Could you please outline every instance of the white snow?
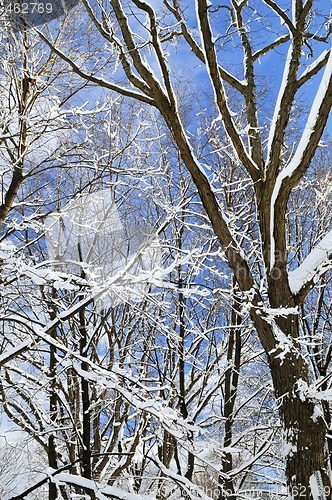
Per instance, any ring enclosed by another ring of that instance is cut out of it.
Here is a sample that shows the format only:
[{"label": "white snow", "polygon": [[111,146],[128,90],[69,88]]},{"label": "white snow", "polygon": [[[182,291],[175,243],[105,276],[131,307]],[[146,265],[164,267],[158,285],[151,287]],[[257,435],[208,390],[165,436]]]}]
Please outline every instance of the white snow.
[{"label": "white snow", "polygon": [[284,442],[282,448],[282,456],[285,458],[289,456],[292,456],[296,451],[297,450],[296,445],[286,442]]},{"label": "white snow", "polygon": [[320,471],[315,471],[311,476],[309,480],[313,500],[326,500],[326,496],[324,491],[324,487],[321,474]]},{"label": "white snow", "polygon": [[315,68],[320,62],[324,60],[324,59],[327,55],[329,51],[328,50],[324,50],[315,60],[313,63],[306,67],[306,68],[303,72],[298,78],[299,80],[306,76],[306,74],[307,74]]},{"label": "white snow", "polygon": [[297,450],[296,444],[298,431],[295,427],[291,427],[283,430],[282,449],[282,456],[285,458],[289,456],[292,456]]},{"label": "white snow", "polygon": [[[55,470],[49,468],[45,471],[45,475],[49,477],[52,482],[59,485],[68,484],[74,485],[89,489],[95,492],[95,495],[98,500],[109,500],[110,497],[122,500],[154,500],[154,497],[135,494],[131,493],[114,486],[111,486],[81,477],[65,472],[54,475]],[[42,474],[39,479],[43,479]]]},{"label": "white snow", "polygon": [[189,498],[195,499],[208,500],[212,500],[211,497],[205,494],[203,488],[202,489],[198,486],[193,483],[183,476],[176,473],[170,469],[164,466],[164,464],[157,459],[154,461],[157,462],[160,469],[166,477],[174,478],[177,483],[182,485],[184,491],[185,491],[189,494]]},{"label": "white snow", "polygon": [[315,422],[317,422],[320,417],[322,416],[322,412],[318,406],[319,405],[315,405],[312,417],[310,418]]},{"label": "white snow", "polygon": [[322,400],[328,401],[332,401],[332,389],[330,389],[323,391],[318,391],[313,387],[311,387],[308,391],[308,397],[317,401],[324,401]]},{"label": "white snow", "polygon": [[17,249],[11,242],[2,241],[0,244],[0,259],[3,260],[11,258]]},{"label": "white snow", "polygon": [[332,231],[330,231],[311,251],[298,268],[293,271],[289,272],[289,283],[291,291],[295,294],[299,292],[301,288],[313,278],[319,279],[320,271],[325,271],[328,264],[332,264],[331,260],[332,254]]},{"label": "white snow", "polygon": [[292,0],[292,23],[293,23],[295,27],[297,23],[296,22],[296,6],[297,0]]},{"label": "white snow", "polygon": [[304,402],[308,399],[309,391],[309,387],[306,381],[301,378],[297,380],[296,385],[296,393],[299,399],[303,402]]},{"label": "white snow", "polygon": [[270,353],[270,354],[274,352],[278,349],[282,350],[281,351],[276,357],[276,358],[280,358],[280,364],[282,365],[285,358],[289,352],[290,352],[294,349],[294,345],[292,339],[288,336],[286,336],[284,332],[280,329],[274,320],[272,320],[270,324],[271,324],[274,336],[276,340],[276,347]]},{"label": "white snow", "polygon": [[279,116],[280,108],[281,101],[285,91],[287,85],[290,63],[292,59],[292,54],[293,46],[292,43],[289,47],[288,52],[286,57],[286,61],[283,73],[283,75],[279,91],[274,110],[274,112],[270,128],[267,144],[267,155],[268,163],[270,159],[271,149],[274,137],[276,124]]},{"label": "white snow", "polygon": [[32,343],[32,339],[27,339],[20,344],[9,348],[4,352],[0,355],[0,366],[4,365],[5,363],[9,361],[13,358],[17,356],[20,352],[25,351],[30,347]]},{"label": "white snow", "polygon": [[269,319],[273,319],[276,317],[286,317],[289,315],[298,315],[299,313],[298,307],[294,307],[287,307],[273,308],[263,307],[264,315],[266,314]]}]

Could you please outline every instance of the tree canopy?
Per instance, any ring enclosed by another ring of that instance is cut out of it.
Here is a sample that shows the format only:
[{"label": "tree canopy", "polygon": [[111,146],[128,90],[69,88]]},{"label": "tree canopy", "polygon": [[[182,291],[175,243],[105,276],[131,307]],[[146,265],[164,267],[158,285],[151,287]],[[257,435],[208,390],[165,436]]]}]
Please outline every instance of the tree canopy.
[{"label": "tree canopy", "polygon": [[[332,240],[329,118],[332,101],[332,67],[330,7],[320,0],[256,0],[196,1],[85,0],[52,19],[18,26],[12,21],[1,34],[1,118],[0,155],[2,198],[0,209],[1,235],[1,402],[9,430],[22,429],[17,439],[9,438],[4,453],[18,463],[16,471],[3,467],[1,489],[8,498],[124,498],[190,499],[291,498],[328,499],[331,494],[331,280]],[[35,456],[28,461],[21,486],[16,480],[32,442]]]}]

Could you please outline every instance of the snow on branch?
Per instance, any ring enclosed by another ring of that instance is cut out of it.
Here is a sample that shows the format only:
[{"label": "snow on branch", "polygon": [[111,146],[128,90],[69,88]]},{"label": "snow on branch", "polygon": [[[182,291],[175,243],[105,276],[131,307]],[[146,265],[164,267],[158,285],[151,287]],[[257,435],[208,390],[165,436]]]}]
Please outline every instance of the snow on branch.
[{"label": "snow on branch", "polygon": [[332,263],[332,231],[330,231],[311,251],[298,268],[289,273],[289,285],[292,293],[296,294],[311,281],[317,281],[322,273],[327,270],[327,265]]},{"label": "snow on branch", "polygon": [[324,50],[317,58],[314,62],[307,67],[299,77],[298,80],[299,85],[307,80],[307,76],[311,77],[314,72],[320,67],[320,65],[324,63],[326,59],[329,55],[329,51],[328,50]]},{"label": "snow on branch", "polygon": [[47,482],[51,481],[59,486],[66,484],[78,487],[89,493],[93,492],[96,499],[101,500],[115,499],[124,500],[153,500],[153,497],[144,495],[140,495],[128,492],[117,487],[104,484],[106,483],[101,483],[65,472],[61,472],[69,467],[67,466],[57,470],[50,468],[44,473],[45,477],[33,486],[19,494],[11,498],[11,500],[20,500],[26,498],[27,494],[35,490]]},{"label": "snow on branch", "polygon": [[33,341],[29,338],[30,339],[27,339],[23,342],[13,347],[6,349],[6,351],[0,355],[0,367],[7,363],[24,352],[29,349]]},{"label": "snow on branch", "polygon": [[205,494],[202,488],[188,480],[187,478],[166,467],[158,458],[154,459],[151,457],[147,457],[158,467],[159,467],[163,475],[171,479],[180,486],[180,487],[186,494],[186,498],[194,500],[200,500],[198,499],[207,500],[212,500],[211,497]]},{"label": "snow on branch", "polygon": [[332,50],[330,50],[328,61],[317,92],[310,111],[307,122],[305,126],[299,143],[295,153],[285,169],[281,173],[282,177],[290,176],[301,163],[302,159],[310,141],[312,135],[315,131],[315,129],[319,116],[321,107],[328,91],[329,85],[332,75]]},{"label": "snow on branch", "polygon": [[286,90],[289,77],[290,67],[292,59],[293,45],[291,44],[288,49],[288,51],[284,68],[282,79],[279,90],[278,96],[275,104],[273,116],[271,123],[270,128],[269,134],[267,142],[267,159],[269,163],[271,159],[272,147],[275,136],[277,124],[280,114],[281,103]]},{"label": "snow on branch", "polygon": [[52,479],[52,481],[59,485],[68,484],[75,486],[77,486],[90,492],[93,491],[95,495],[96,499],[103,500],[111,499],[128,500],[153,500],[153,497],[131,493],[114,486],[110,486],[103,483],[98,483],[95,481],[81,477],[68,473],[62,472]]},{"label": "snow on branch", "polygon": [[[159,392],[161,388],[153,389],[142,384],[138,378],[132,376],[122,369],[115,366],[112,367],[112,371],[101,367],[88,358],[83,357],[48,334],[54,326],[54,322],[50,322],[51,327],[42,328],[35,326],[34,331],[36,336],[44,342],[62,352],[66,354],[66,359],[62,359],[62,368],[74,368],[77,373],[83,378],[106,388],[118,391],[124,398],[127,401],[137,409],[148,413],[159,420],[163,428],[172,435],[180,439],[189,432],[199,431],[197,426],[180,417],[176,411],[169,407],[165,406],[163,402],[159,397],[155,398],[151,397],[150,393],[154,391]],[[9,350],[4,353],[4,358],[2,364],[14,357],[17,351],[20,353],[27,351],[30,345],[28,342],[23,342],[13,351]],[[131,388],[130,390],[124,388],[120,382],[120,379],[125,379]],[[82,370],[81,365],[82,361],[88,364],[90,371]]]},{"label": "snow on branch", "polygon": [[274,252],[275,252],[274,231],[275,204],[282,188],[283,181],[288,178],[292,178],[301,167],[303,160],[305,157],[312,144],[312,139],[315,135],[317,124],[319,120],[322,107],[328,93],[332,76],[332,51],[331,49],[329,56],[320,84],[311,107],[307,121],[295,153],[286,166],[279,174],[276,180],[271,199],[270,226],[271,241],[270,258],[270,268],[272,269],[275,263],[275,259]]}]

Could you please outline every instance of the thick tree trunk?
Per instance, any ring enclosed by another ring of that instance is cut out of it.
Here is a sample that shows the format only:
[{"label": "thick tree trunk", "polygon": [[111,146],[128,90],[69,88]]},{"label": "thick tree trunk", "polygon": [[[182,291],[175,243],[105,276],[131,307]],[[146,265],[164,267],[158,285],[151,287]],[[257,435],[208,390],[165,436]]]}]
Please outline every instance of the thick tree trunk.
[{"label": "thick tree trunk", "polygon": [[[279,405],[279,412],[283,427],[283,444],[286,467],[286,477],[291,498],[312,499],[326,499],[331,498],[331,486],[326,466],[325,446],[327,429],[322,417],[316,414],[314,402],[307,398],[305,392],[308,382],[308,376],[306,362],[302,357],[289,352],[284,359],[276,357],[271,361],[271,370],[276,394]],[[312,495],[316,488],[317,496]]]},{"label": "thick tree trunk", "polygon": [[[322,416],[318,413],[315,403],[308,395],[308,389],[310,382],[308,362],[301,354],[301,347],[298,341],[300,329],[298,316],[294,314],[275,316],[276,349],[268,353],[272,378],[279,408],[279,413],[283,429],[283,449],[285,460],[287,484],[291,498],[312,499],[329,499],[331,484],[326,467],[327,463],[325,451],[327,428]],[[286,307],[295,307],[293,297],[288,286],[288,280],[279,280],[270,278],[269,288],[270,302],[273,308]],[[286,276],[282,268],[279,276]],[[312,495],[315,489],[318,496]]]}]

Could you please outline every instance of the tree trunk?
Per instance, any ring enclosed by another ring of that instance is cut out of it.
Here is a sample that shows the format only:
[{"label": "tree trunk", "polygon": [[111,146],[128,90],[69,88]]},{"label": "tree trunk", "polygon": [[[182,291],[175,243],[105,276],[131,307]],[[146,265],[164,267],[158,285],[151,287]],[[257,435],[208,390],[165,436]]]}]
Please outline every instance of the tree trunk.
[{"label": "tree trunk", "polygon": [[[50,346],[49,374],[50,384],[49,406],[50,414],[50,418],[55,429],[57,427],[58,411],[57,381],[57,369],[56,349],[54,346]],[[49,467],[55,470],[58,470],[58,465],[56,443],[56,436],[53,431],[48,438],[48,459]],[[56,484],[50,481],[48,486],[49,492],[49,500],[56,500],[58,497]],[[50,317],[52,321],[56,319],[56,311],[50,307]],[[57,333],[56,329],[52,329],[51,335],[54,340],[57,340]],[[56,297],[54,288],[52,290],[52,298]]]},{"label": "tree trunk", "polygon": [[[90,439],[91,435],[90,404],[89,383],[83,376],[81,379],[82,405],[82,426],[83,430],[82,437],[83,444],[82,457],[82,473],[84,478],[91,479],[92,475],[91,470],[91,446]],[[80,353],[82,357],[86,357],[86,349],[87,343],[84,314],[84,310],[80,314]],[[88,363],[82,360],[81,367],[83,371],[88,371],[89,367]]]},{"label": "tree trunk", "polygon": [[[315,416],[315,403],[307,398],[305,391],[309,381],[306,361],[299,355],[288,353],[284,359],[275,357],[271,360],[271,370],[276,394],[279,405],[279,412],[283,427],[283,444],[286,467],[286,477],[291,498],[320,499],[330,498],[330,483],[325,460],[326,426],[321,416]],[[312,492],[315,487],[320,492],[319,496],[313,496]]]},{"label": "tree trunk", "polygon": [[[236,297],[232,302],[231,325],[237,328],[230,329],[228,341],[227,360],[228,367],[225,373],[224,396],[224,406],[223,411],[225,419],[224,441],[223,446],[227,448],[232,446],[234,419],[234,408],[237,394],[241,357],[241,328],[240,301]],[[224,452],[222,459],[222,469],[223,475],[219,477],[219,500],[234,500],[236,496],[233,479],[229,474],[233,469],[233,457],[231,452]],[[234,279],[233,281],[233,291],[236,286]]]},{"label": "tree trunk", "polygon": [[[50,352],[50,385],[51,389],[49,405],[50,405],[50,417],[55,426],[56,425],[57,415],[57,403],[56,382],[55,384],[56,376],[56,367],[55,348],[51,345]],[[56,449],[55,436],[52,431],[48,439],[48,461],[49,465],[52,469],[57,470],[58,466],[57,461],[57,454]],[[57,489],[56,484],[51,481],[49,483],[49,500],[57,500]],[[54,339],[55,335],[52,335]]]}]

